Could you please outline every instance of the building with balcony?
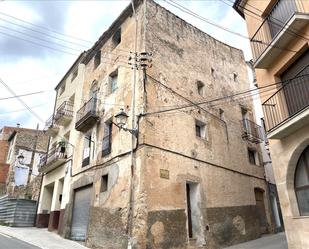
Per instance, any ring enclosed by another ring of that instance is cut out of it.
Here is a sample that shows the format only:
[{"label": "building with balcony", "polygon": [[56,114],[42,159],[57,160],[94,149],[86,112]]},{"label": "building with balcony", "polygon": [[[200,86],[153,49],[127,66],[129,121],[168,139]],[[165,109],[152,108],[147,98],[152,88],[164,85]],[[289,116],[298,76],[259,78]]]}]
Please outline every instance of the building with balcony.
[{"label": "building with balcony", "polygon": [[265,123],[274,170],[289,247],[298,249],[309,248],[308,230],[309,222],[309,148],[309,82],[308,78],[309,64],[308,36],[309,32],[309,2],[305,0],[283,0],[271,1],[237,0],[233,6],[245,20],[247,24],[248,33],[251,38],[251,45],[258,86],[268,90],[260,94],[265,118]]},{"label": "building with balcony", "polygon": [[[136,40],[134,35],[136,26],[132,5],[128,6],[99,39],[69,71],[66,76],[68,81],[76,66],[84,68],[80,81],[74,85],[75,97],[71,98],[72,92],[66,94],[68,85],[61,83],[57,86],[57,97],[54,116],[64,101],[74,102],[73,117],[68,124],[59,124],[62,137],[70,130],[70,144],[75,146],[71,155],[66,155],[69,163],[59,165],[47,172],[50,164],[64,160],[59,153],[59,140],[54,137],[51,141],[52,156],[46,155],[42,160],[46,165],[41,202],[39,213],[42,221],[49,220],[49,228],[58,228],[58,233],[67,238],[84,241],[90,248],[128,248],[128,244],[135,248],[219,248],[257,238],[262,234],[272,231],[273,227],[268,199],[268,190],[264,175],[259,144],[261,140],[260,128],[255,122],[251,98],[234,99],[229,102],[224,101],[213,106],[196,104],[203,101],[249,89],[246,64],[242,52],[215,39],[184,21],[151,0],[144,1],[136,0],[134,4],[138,21]],[[121,109],[128,115],[130,121],[120,129],[115,117]],[[132,87],[133,69],[127,64],[130,56],[133,64],[137,63],[135,95]],[[175,111],[167,111],[170,107],[190,105]],[[145,62],[151,57],[153,67],[144,67]],[[134,52],[134,44],[138,45],[136,62]],[[136,128],[132,134],[128,132],[128,128]],[[75,141],[71,140],[72,134],[76,134]]]},{"label": "building with balcony", "polygon": [[44,130],[50,136],[49,143],[49,147],[47,153],[43,154],[40,159],[39,170],[43,175],[37,219],[36,223],[37,227],[48,227],[48,231],[54,231],[61,232],[62,222],[65,209],[69,199],[71,166],[74,158],[73,154],[76,142],[80,137],[79,131],[75,130],[76,114],[79,107],[82,103],[82,87],[84,78],[84,65],[79,62],[84,58],[85,53],[82,53],[76,60],[55,88],[56,92],[56,97],[54,111],[50,118],[46,122]]},{"label": "building with balcony", "polygon": [[0,161],[2,185],[2,194],[5,194],[11,197],[31,199],[37,202],[40,188],[41,175],[39,173],[39,166],[40,156],[46,153],[48,142],[48,136],[41,130],[23,128],[17,127],[2,127],[0,134]]}]

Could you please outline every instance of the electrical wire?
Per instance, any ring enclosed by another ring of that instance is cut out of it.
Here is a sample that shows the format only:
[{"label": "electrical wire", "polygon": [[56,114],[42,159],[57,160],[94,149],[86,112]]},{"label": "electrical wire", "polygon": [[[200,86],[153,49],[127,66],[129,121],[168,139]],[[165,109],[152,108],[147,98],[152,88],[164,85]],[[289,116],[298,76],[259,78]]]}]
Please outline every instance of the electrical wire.
[{"label": "electrical wire", "polygon": [[46,91],[41,91],[29,93],[20,95],[12,96],[8,97],[0,98],[0,102],[2,100],[5,100],[15,98],[23,97],[33,95],[40,94],[48,91],[52,91],[53,90],[48,90]]},{"label": "electrical wire", "polygon": [[[253,11],[252,11],[245,7],[242,8],[247,11],[247,15],[252,17],[262,22],[264,22],[264,19],[258,14]],[[305,37],[301,34],[297,32],[289,27],[286,27],[285,31],[290,34],[293,35],[295,35],[306,41],[309,41],[309,39]],[[283,28],[285,24],[286,23],[274,17],[272,17],[269,21],[276,26],[280,28]],[[261,13],[263,13],[262,11],[257,8],[256,8],[248,3],[247,4],[247,5],[252,7],[257,10]],[[231,5],[227,3],[223,0],[219,0],[223,3],[233,8],[233,5]],[[230,0],[225,0],[231,3],[234,3]],[[248,12],[251,13],[251,14],[248,14]],[[253,16],[254,14],[256,16]],[[252,13],[253,15],[251,15]],[[254,42],[253,40],[252,42]]]},{"label": "electrical wire", "polygon": [[26,23],[30,25],[47,31],[55,33],[62,36],[69,37],[73,39],[88,43],[92,44],[93,42],[82,39],[71,35],[65,34],[55,30],[49,29],[45,27],[35,24],[31,23],[32,22],[26,21],[24,20],[13,16],[2,12],[0,12],[1,15],[9,17],[13,19],[15,19],[21,22]]},{"label": "electrical wire", "polygon": [[14,96],[16,96],[16,98],[20,103],[26,107],[26,109],[40,121],[44,123],[44,120],[29,107],[22,99],[20,99],[14,91],[0,78],[0,83]]},{"label": "electrical wire", "polygon": [[[247,40],[251,41],[251,38],[249,37],[236,32],[230,29],[215,23],[196,13],[187,8],[172,0],[163,0],[163,1],[176,8],[182,11],[183,12],[188,14],[211,25],[221,29],[225,31],[240,37]],[[259,43],[270,46],[270,47],[279,48],[277,49],[288,51],[288,52],[299,53],[298,51],[293,50],[286,48],[281,47],[276,45],[272,45],[269,43],[262,41],[258,41]]]},{"label": "electrical wire", "polygon": [[[230,95],[224,96],[201,102],[192,104],[188,104],[172,108],[168,109],[150,112],[143,114],[143,116],[151,115],[178,110],[187,108],[192,107],[197,107],[204,104],[208,104],[222,100],[227,99],[234,98],[232,97],[240,96],[243,94],[250,93],[248,92],[256,91],[256,89],[249,89],[247,90],[235,93]],[[308,76],[309,76],[309,74],[303,74],[305,75],[296,76],[290,79],[285,81],[281,81],[267,85],[260,87],[256,88],[259,89],[263,89],[276,85],[281,85],[286,82],[288,84],[293,80],[301,77]],[[162,84],[164,83],[159,82]]]}]

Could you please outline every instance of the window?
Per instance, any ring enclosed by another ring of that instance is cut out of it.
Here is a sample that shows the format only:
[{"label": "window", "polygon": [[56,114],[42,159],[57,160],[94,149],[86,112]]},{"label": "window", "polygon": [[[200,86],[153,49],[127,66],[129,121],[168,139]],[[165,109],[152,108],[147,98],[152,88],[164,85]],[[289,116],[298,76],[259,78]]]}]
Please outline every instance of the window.
[{"label": "window", "polygon": [[112,137],[112,122],[110,121],[108,121],[104,123],[104,134],[103,141],[102,156],[105,156],[111,153]]},{"label": "window", "polygon": [[304,151],[300,157],[298,161],[296,170],[295,175],[295,179],[294,183],[295,187],[295,191],[297,199],[299,211],[301,216],[308,216],[309,214],[309,146],[307,146],[307,147]]},{"label": "window", "polygon": [[101,178],[101,183],[100,192],[106,192],[108,189],[108,173],[107,175],[103,175]]},{"label": "window", "polygon": [[115,92],[118,87],[118,68],[116,71],[111,74],[110,75],[110,93],[111,93]]},{"label": "window", "polygon": [[250,164],[259,165],[258,153],[253,149],[248,148],[248,156]]},{"label": "window", "polygon": [[101,61],[101,51],[99,50],[96,54],[94,58],[94,69],[95,69],[100,65]]},{"label": "window", "polygon": [[206,124],[200,121],[196,120],[195,123],[195,128],[196,136],[204,139],[207,139],[207,137]]},{"label": "window", "polygon": [[234,82],[237,82],[238,74],[237,72],[233,72],[233,78]]},{"label": "window", "polygon": [[90,161],[91,145],[91,140],[92,142],[91,135],[86,135],[84,138],[83,154],[82,167],[89,165]]},{"label": "window", "polygon": [[71,82],[77,77],[78,73],[78,68],[76,68],[76,70],[72,73]]},{"label": "window", "polygon": [[121,28],[119,28],[115,33],[112,38],[112,40],[113,48],[117,47],[117,45],[121,43]]},{"label": "window", "polygon": [[196,85],[197,83],[197,90],[199,95],[202,96],[204,95],[204,83],[200,81],[197,81]]},{"label": "window", "polygon": [[221,120],[224,120],[224,110],[220,108],[219,109],[219,116]]}]

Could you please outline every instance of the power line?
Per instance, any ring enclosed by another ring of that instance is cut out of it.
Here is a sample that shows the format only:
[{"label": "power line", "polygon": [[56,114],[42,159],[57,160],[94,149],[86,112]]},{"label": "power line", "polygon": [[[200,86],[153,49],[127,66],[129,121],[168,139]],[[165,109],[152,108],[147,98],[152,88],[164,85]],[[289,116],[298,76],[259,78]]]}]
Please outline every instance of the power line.
[{"label": "power line", "polygon": [[[263,18],[258,14],[251,10],[245,7],[242,7],[243,9],[247,11],[247,15],[252,17],[262,22],[264,22]],[[286,23],[277,18],[273,17],[272,18],[268,20],[279,28],[283,28],[283,27],[285,24]],[[290,27],[286,27],[286,29],[287,33],[298,36],[306,41],[309,41],[309,39],[303,36],[294,30]],[[248,3],[247,4],[247,5],[255,9],[261,13],[263,13],[264,12]],[[223,0],[219,0],[230,7],[234,8],[233,7],[233,6],[227,3]],[[232,0],[225,0],[231,3],[233,3]],[[252,15],[248,14],[248,12],[254,14]],[[262,20],[258,19],[261,18]],[[254,42],[253,40],[252,42]],[[256,16],[253,16],[254,15]],[[258,17],[260,18],[257,18]]]},{"label": "power line", "polygon": [[33,29],[27,27],[7,20],[0,17],[0,21],[1,20],[5,22],[9,23],[15,26],[24,28],[25,29],[29,30],[36,33],[43,34],[45,36],[53,38],[64,42],[72,44],[77,45],[84,48],[89,48],[89,46],[81,45],[81,44],[70,41],[64,40],[66,39],[59,38],[55,36],[50,35],[40,31]]},{"label": "power line", "polygon": [[[19,109],[6,112],[4,112],[0,113],[0,115],[7,115],[13,113],[20,112],[28,110],[29,109],[24,108],[23,109]],[[33,106],[30,107],[31,109],[46,105],[54,101],[49,101],[51,102],[45,102],[47,103],[40,104]]]},{"label": "power line", "polygon": [[22,99],[20,99],[14,91],[0,78],[0,83],[5,86],[5,87],[12,95],[16,97],[19,102],[27,108],[29,112],[33,114],[38,120],[44,123],[44,120],[29,107]]},{"label": "power line", "polygon": [[[46,92],[48,91],[37,91],[39,92],[34,92],[20,95],[12,96],[8,97],[0,98],[0,100],[5,100],[9,99],[22,97],[27,96],[39,94]],[[51,91],[53,90],[48,90]]]},{"label": "power line", "polygon": [[41,44],[33,41],[22,38],[20,38],[20,37],[5,33],[0,31],[0,34],[2,34],[16,39],[21,40],[26,42],[31,43],[35,45],[47,48],[55,51],[64,53],[75,56],[78,56],[78,54],[76,54],[66,51],[56,48],[55,48]]},{"label": "power line", "polygon": [[17,20],[28,24],[32,26],[36,26],[34,27],[40,28],[44,30],[48,30],[47,31],[55,33],[59,35],[69,37],[73,39],[88,43],[92,44],[93,42],[82,39],[71,35],[65,34],[55,30],[49,29],[45,27],[29,22],[13,16],[7,14],[2,12],[0,12],[0,14]]},{"label": "power line", "polygon": [[[305,75],[296,76],[291,79],[284,81],[282,81],[271,84],[265,86],[259,87],[256,89],[250,89],[233,94],[221,97],[215,98],[211,100],[204,101],[202,102],[184,105],[168,109],[151,112],[143,114],[144,116],[158,114],[171,111],[183,109],[191,107],[196,107],[204,104],[208,104],[222,100],[226,99],[230,99],[237,96],[242,96],[240,95],[246,94],[250,92],[255,91],[259,89],[263,89],[276,85],[280,85],[284,83],[284,82],[288,82],[288,84],[289,84],[291,80],[299,78],[305,76],[309,76],[309,74],[303,74]],[[161,82],[155,79],[155,81],[157,81],[161,83],[162,84]],[[147,76],[151,77],[150,75]]]},{"label": "power line", "polygon": [[[230,29],[215,23],[213,21],[209,20],[202,16],[179,4],[172,0],[166,1],[168,0],[163,0],[163,1],[176,8],[190,15],[211,25],[221,29],[225,31],[238,36],[244,39],[251,41],[251,38],[249,37],[236,32]],[[266,45],[283,50],[284,50],[295,53],[300,53],[297,51],[286,48],[283,48],[279,46],[275,45],[272,45],[266,42],[262,41],[257,41],[260,43]]]}]

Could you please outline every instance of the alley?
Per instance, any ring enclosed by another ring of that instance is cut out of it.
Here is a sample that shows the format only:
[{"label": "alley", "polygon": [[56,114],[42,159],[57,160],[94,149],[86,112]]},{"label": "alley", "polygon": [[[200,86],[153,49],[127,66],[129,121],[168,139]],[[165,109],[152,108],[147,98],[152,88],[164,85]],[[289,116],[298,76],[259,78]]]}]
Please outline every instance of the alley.
[{"label": "alley", "polygon": [[277,233],[279,234],[265,236],[256,240],[251,241],[233,246],[225,248],[226,249],[286,249],[288,248],[285,233]]},{"label": "alley", "polygon": [[32,245],[25,242],[12,237],[5,234],[1,234],[0,232],[0,248],[18,249],[39,249],[39,247],[35,246]]}]

